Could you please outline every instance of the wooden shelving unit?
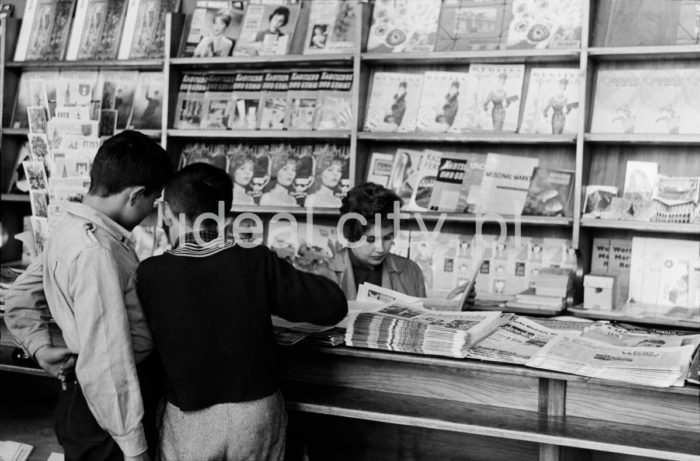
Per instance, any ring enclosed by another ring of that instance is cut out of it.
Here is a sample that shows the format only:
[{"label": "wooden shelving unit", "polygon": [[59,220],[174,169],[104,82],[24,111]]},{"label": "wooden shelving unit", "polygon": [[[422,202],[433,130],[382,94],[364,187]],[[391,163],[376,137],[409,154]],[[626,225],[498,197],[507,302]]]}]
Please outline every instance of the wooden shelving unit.
[{"label": "wooden shelving unit", "polygon": [[162,70],[164,65],[164,59],[149,59],[147,60],[99,60],[67,61],[12,61],[5,63],[5,67],[12,69],[35,70],[70,69],[72,70],[83,69],[87,70],[96,69],[137,70]]},{"label": "wooden shelving unit", "polygon": [[436,65],[447,64],[451,65],[460,64],[468,64],[473,62],[484,63],[534,63],[569,62],[574,63],[579,60],[580,52],[576,49],[568,49],[564,50],[508,50],[486,51],[454,52],[410,53],[362,53],[361,60],[368,63],[415,66]]},{"label": "wooden shelving unit", "polygon": [[581,227],[589,228],[604,229],[625,230],[649,233],[692,234],[700,235],[700,224],[683,224],[655,223],[639,221],[618,221],[593,219],[589,218],[585,218],[581,220]]},{"label": "wooden shelving unit", "polygon": [[542,144],[575,144],[576,140],[576,135],[539,135],[508,133],[479,132],[469,133],[445,133],[397,132],[358,132],[358,139],[372,141],[393,142],[393,143],[406,141],[411,142],[467,143],[513,144],[527,144],[531,145]]},{"label": "wooden shelving unit", "polygon": [[583,136],[586,141],[591,143],[610,144],[652,145],[657,145],[661,146],[666,145],[700,146],[700,135],[690,134],[603,134],[587,133]]},{"label": "wooden shelving unit", "polygon": [[170,65],[177,68],[190,69],[228,69],[240,67],[267,67],[286,68],[290,67],[351,66],[354,58],[354,54],[325,54],[321,55],[295,55],[273,56],[238,57],[198,58],[174,57],[170,59]]},{"label": "wooden shelving unit", "polygon": [[335,130],[320,131],[304,130],[231,130],[198,130],[168,129],[168,136],[172,138],[201,138],[214,139],[218,138],[225,139],[310,139],[333,140],[349,140],[351,136],[351,131]]}]

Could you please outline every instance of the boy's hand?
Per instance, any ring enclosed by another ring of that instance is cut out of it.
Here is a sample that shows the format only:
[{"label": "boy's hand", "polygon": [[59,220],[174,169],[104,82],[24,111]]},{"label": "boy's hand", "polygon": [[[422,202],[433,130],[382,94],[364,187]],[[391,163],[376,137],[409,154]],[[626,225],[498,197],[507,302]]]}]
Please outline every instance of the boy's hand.
[{"label": "boy's hand", "polygon": [[74,354],[70,352],[67,348],[50,346],[44,346],[35,353],[35,357],[41,368],[52,376],[59,379],[69,373],[73,372],[75,365],[75,359]]}]

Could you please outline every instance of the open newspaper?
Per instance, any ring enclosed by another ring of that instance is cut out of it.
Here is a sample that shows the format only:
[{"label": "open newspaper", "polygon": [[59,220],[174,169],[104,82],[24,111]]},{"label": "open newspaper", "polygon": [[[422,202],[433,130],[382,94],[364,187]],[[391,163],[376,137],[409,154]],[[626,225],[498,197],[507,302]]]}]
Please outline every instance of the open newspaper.
[{"label": "open newspaper", "polygon": [[395,351],[462,358],[466,357],[468,348],[494,331],[504,321],[510,320],[511,315],[503,319],[500,312],[443,312],[428,310],[414,304],[409,304],[398,301],[389,304],[376,306],[376,309],[363,312],[356,311],[351,314],[345,339],[347,346],[363,347]]}]

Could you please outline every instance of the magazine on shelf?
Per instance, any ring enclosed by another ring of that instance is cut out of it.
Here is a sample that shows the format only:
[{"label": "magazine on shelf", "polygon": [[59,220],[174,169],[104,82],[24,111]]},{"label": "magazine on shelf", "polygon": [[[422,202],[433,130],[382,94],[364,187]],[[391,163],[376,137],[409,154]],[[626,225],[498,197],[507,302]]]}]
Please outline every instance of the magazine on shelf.
[{"label": "magazine on shelf", "polygon": [[234,48],[234,55],[243,56],[253,56],[284,55],[288,53],[297,22],[300,6],[292,4],[281,5],[275,4],[249,4],[246,10],[240,36]]},{"label": "magazine on shelf", "polygon": [[501,65],[471,64],[470,69],[470,75],[472,80],[467,109],[458,123],[458,128],[462,131],[468,130],[481,131],[514,132],[517,130],[522,96],[525,65]]},{"label": "magazine on shelf", "polygon": [[316,130],[350,130],[353,124],[351,93],[353,82],[353,73],[350,71],[337,71],[323,70],[319,82],[319,89],[315,127]]},{"label": "magazine on shelf", "polygon": [[416,185],[413,189],[409,202],[405,203],[403,208],[409,211],[429,211],[430,203],[436,178],[438,173],[441,155],[440,151],[425,149],[422,154],[420,166],[417,172]]},{"label": "magazine on shelf", "polygon": [[[697,69],[689,71],[683,83],[681,101],[679,109],[680,119],[679,133],[686,134],[700,134],[700,125],[697,120],[700,120],[700,69]],[[697,14],[700,15],[700,10]]]},{"label": "magazine on shelf", "polygon": [[505,46],[508,49],[553,49],[580,48],[583,16],[582,4],[581,0],[552,0],[545,2],[538,0],[511,0],[511,14]]},{"label": "magazine on shelf", "polygon": [[360,12],[355,1],[329,0],[316,0],[311,3],[311,9],[308,22],[303,54],[346,53],[351,53],[354,49],[356,24]]},{"label": "magazine on shelf", "polygon": [[590,217],[603,217],[603,214],[609,212],[611,209],[613,198],[618,196],[619,190],[617,187],[613,186],[591,185],[585,187],[585,197],[583,207],[583,215]]},{"label": "magazine on shelf", "polygon": [[152,59],[164,57],[165,33],[165,17],[168,12],[179,12],[180,0],[129,0],[118,56],[119,59]]},{"label": "magazine on shelf", "polygon": [[558,134],[571,133],[576,133],[579,113],[579,95],[580,73],[579,69],[565,68],[535,68],[531,70],[526,96],[525,106],[519,132],[524,133]]},{"label": "magazine on shelf", "polygon": [[648,202],[650,202],[657,187],[659,165],[655,162],[635,161],[631,160],[627,162],[626,168],[624,188],[624,197],[630,200]]},{"label": "magazine on shelf", "polygon": [[233,129],[246,129],[253,130],[258,128],[260,115],[260,106],[264,76],[263,72],[253,72],[249,73],[237,73],[235,77],[233,96],[233,117],[230,126]]},{"label": "magazine on shelf", "polygon": [[527,196],[534,170],[540,162],[538,158],[523,157],[489,153],[486,160],[484,175],[480,188],[480,197],[477,208],[477,213],[483,213],[498,214],[504,216],[521,216]]},{"label": "magazine on shelf", "polygon": [[418,112],[418,120],[417,127],[419,131],[430,132],[439,132],[456,131],[457,127],[454,123],[467,108],[468,97],[472,83],[468,73],[456,72],[443,72],[425,71],[424,79]]},{"label": "magazine on shelf", "polygon": [[206,89],[203,99],[201,129],[224,130],[228,128],[232,112],[232,95],[235,79],[235,74],[208,74],[206,77]]},{"label": "magazine on shelf", "polygon": [[289,88],[290,72],[265,72],[262,90],[262,99],[260,105],[260,129],[265,130],[269,129],[274,130],[283,130],[285,127],[285,120],[288,112],[287,101],[287,93]]},{"label": "magazine on shelf", "polygon": [[[295,146],[288,144],[276,143],[268,146],[266,154],[269,160],[269,183],[261,192],[259,203],[262,206],[287,207],[295,207],[299,206],[296,199],[293,194],[294,191],[293,186],[297,171],[297,150]],[[256,176],[254,173],[253,184],[255,189],[255,185]]]},{"label": "magazine on shelf", "polygon": [[174,121],[174,128],[179,129],[196,129],[200,127],[203,115],[203,102],[206,89],[207,78],[206,74],[184,74],[181,81],[177,98]]},{"label": "magazine on shelf", "polygon": [[409,204],[414,191],[418,187],[420,176],[420,171],[423,155],[423,151],[410,149],[400,148],[395,153],[388,188],[394,191],[401,199],[405,205]]},{"label": "magazine on shelf", "polygon": [[462,212],[466,209],[467,203],[467,196],[464,192],[463,186],[466,170],[470,160],[470,154],[453,153],[443,152],[441,156],[433,189],[429,204],[430,211],[451,212]]},{"label": "magazine on shelf", "polygon": [[572,206],[572,200],[575,176],[575,172],[571,170],[565,170],[536,167],[534,171],[530,186],[523,210],[523,215],[536,216],[571,216],[573,211]]},{"label": "magazine on shelf", "polygon": [[[313,168],[312,172],[313,178],[297,175],[299,182],[295,182],[296,196],[301,205],[311,208],[325,208],[336,209],[340,208],[342,200],[350,186],[349,171],[349,156],[347,146],[331,144],[316,144],[313,148],[312,161]],[[297,171],[305,172],[304,165],[305,165],[303,156],[298,162]]]},{"label": "magazine on shelf", "polygon": [[700,202],[700,177],[671,177],[663,175],[659,175],[653,197],[653,202],[654,214],[652,222],[678,223],[689,223],[693,222],[695,212]]},{"label": "magazine on shelf", "polygon": [[680,106],[683,95],[683,85],[688,74],[688,69],[672,68],[662,69],[639,69],[641,79],[639,89],[639,110],[635,126],[635,130],[641,133],[678,134],[680,127]]},{"label": "magazine on shelf", "polygon": [[15,61],[35,60],[58,61],[64,59],[68,42],[76,0],[29,0],[25,7],[24,18],[18,39],[14,57]]},{"label": "magazine on shelf", "polygon": [[402,0],[377,0],[374,6],[372,22],[369,33],[367,44],[367,53],[376,53],[405,52],[425,53],[432,52],[434,48],[436,39],[441,5],[441,0],[424,0],[420,1]]},{"label": "magazine on shelf", "polygon": [[135,94],[139,78],[139,71],[108,71],[102,70],[99,75],[97,88],[98,92],[98,97],[101,101],[100,110],[117,110],[117,129],[124,129],[127,127],[134,103]]},{"label": "magazine on shelf", "polygon": [[220,1],[198,0],[192,13],[187,31],[183,37],[184,41],[180,54],[184,57],[224,57],[231,56],[235,44],[239,37],[241,32],[246,2],[242,1]]},{"label": "magazine on shelf", "polygon": [[486,165],[486,154],[471,154],[470,160],[467,164],[465,171],[464,180],[462,186],[462,192],[465,197],[466,208],[457,211],[464,212],[468,214],[475,214],[481,197],[481,185],[483,181],[484,173]]},{"label": "magazine on shelf", "polygon": [[162,126],[162,105],[164,85],[165,85],[164,76],[162,72],[140,72],[138,79],[131,118],[129,123],[129,127],[137,129],[160,129]]},{"label": "magazine on shelf", "polygon": [[59,75],[59,71],[25,71],[21,75],[13,112],[11,126],[14,128],[28,128],[27,106],[41,106],[46,108],[49,118],[54,116],[56,104],[56,84]]},{"label": "magazine on shelf", "polygon": [[634,133],[637,129],[637,122],[641,108],[641,104],[639,96],[639,88],[641,84],[641,73],[635,69],[627,69],[623,70],[604,68],[597,70],[594,100],[591,121],[591,133]]},{"label": "magazine on shelf", "polygon": [[365,131],[391,132],[395,131],[406,132],[411,132],[415,130],[417,121],[423,83],[423,75],[419,74],[388,72],[375,72],[373,78],[364,127]]},{"label": "magazine on shelf", "polygon": [[373,152],[370,159],[367,174],[366,181],[381,185],[388,188],[393,166],[394,155],[392,154],[377,152]]},{"label": "magazine on shelf", "polygon": [[441,11],[436,43],[435,51],[462,51],[485,50],[498,50],[505,41],[508,27],[510,20],[511,9],[507,7],[507,2],[503,0],[444,0]]},{"label": "magazine on shelf", "polygon": [[66,60],[85,60],[89,59],[104,60],[113,60],[117,58],[123,25],[127,8],[127,0],[78,0],[71,34],[66,55]]},{"label": "magazine on shelf", "polygon": [[314,128],[316,111],[318,103],[319,93],[319,86],[322,72],[318,71],[293,71],[290,76],[289,86],[289,90],[287,94],[287,113],[286,122],[288,130],[311,130]]}]

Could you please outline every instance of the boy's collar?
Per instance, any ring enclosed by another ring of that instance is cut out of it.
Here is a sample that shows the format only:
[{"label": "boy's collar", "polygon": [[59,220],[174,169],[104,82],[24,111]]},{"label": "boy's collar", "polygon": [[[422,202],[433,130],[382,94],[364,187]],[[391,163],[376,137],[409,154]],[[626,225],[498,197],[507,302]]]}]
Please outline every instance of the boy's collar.
[{"label": "boy's collar", "polygon": [[126,245],[131,236],[131,233],[119,224],[101,212],[83,203],[71,202],[65,203],[65,211],[73,215],[84,219],[103,228],[117,240]]},{"label": "boy's collar", "polygon": [[180,237],[177,238],[173,244],[173,249],[177,249],[181,245],[192,244],[200,246],[202,242],[210,242],[219,238],[218,230],[212,230],[204,229],[198,231],[198,240],[196,237],[194,232],[189,232]]}]

